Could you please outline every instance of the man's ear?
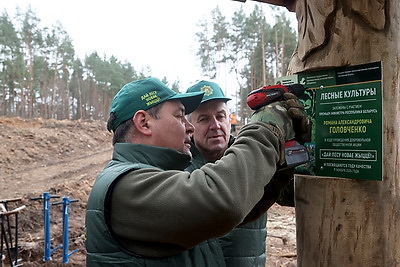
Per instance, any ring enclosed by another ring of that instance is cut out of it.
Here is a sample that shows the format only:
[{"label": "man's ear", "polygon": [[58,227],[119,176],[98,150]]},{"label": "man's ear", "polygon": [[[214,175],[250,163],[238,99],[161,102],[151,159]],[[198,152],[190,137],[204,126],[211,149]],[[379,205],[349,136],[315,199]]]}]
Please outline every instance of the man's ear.
[{"label": "man's ear", "polygon": [[137,131],[144,135],[149,136],[151,135],[151,129],[150,129],[148,121],[150,116],[149,115],[146,111],[142,110],[140,110],[136,112],[133,118],[133,121]]}]

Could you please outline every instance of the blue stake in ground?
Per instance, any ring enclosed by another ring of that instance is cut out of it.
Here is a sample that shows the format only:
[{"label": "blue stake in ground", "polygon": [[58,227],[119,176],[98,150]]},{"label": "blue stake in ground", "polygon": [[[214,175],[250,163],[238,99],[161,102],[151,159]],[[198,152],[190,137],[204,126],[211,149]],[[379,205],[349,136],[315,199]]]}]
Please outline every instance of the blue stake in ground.
[{"label": "blue stake in ground", "polygon": [[44,192],[42,196],[43,197],[34,197],[30,199],[33,200],[38,200],[43,199],[43,206],[44,226],[44,256],[43,261],[46,262],[50,260],[51,260],[51,255],[58,249],[62,247],[61,245],[52,250],[51,248],[50,231],[50,199],[53,198],[60,198],[60,196],[51,196],[49,192]]},{"label": "blue stake in ground", "polygon": [[63,258],[62,262],[64,263],[68,263],[68,260],[71,255],[78,251],[78,249],[76,249],[70,253],[68,253],[69,247],[69,234],[68,230],[69,226],[69,206],[71,202],[76,202],[80,200],[75,199],[70,201],[69,197],[63,197],[63,201],[61,202],[56,202],[51,205],[54,205],[63,204],[63,246],[62,244],[63,250]]}]

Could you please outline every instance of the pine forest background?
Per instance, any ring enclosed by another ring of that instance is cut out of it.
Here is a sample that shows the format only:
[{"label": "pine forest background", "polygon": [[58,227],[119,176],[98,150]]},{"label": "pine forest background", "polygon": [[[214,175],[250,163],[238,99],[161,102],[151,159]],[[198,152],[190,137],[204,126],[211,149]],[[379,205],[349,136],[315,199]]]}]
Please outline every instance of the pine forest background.
[{"label": "pine forest background", "polygon": [[[40,19],[29,7],[26,11],[19,10],[12,19],[4,9],[0,17],[0,116],[30,118],[85,120],[107,120],[110,104],[114,96],[123,85],[129,82],[151,76],[151,69],[136,70],[132,62],[123,62],[114,56],[99,55],[96,51],[90,52],[83,59],[76,56],[71,38],[59,22],[50,27],[39,27]],[[285,75],[288,63],[297,43],[296,31],[291,27],[291,23],[284,12],[275,12],[273,25],[269,24],[261,7],[258,4],[248,16],[241,8],[228,18],[217,7],[211,11],[210,19],[198,22],[199,31],[193,34],[198,43],[197,56],[204,76],[214,80],[220,73],[221,68],[228,69],[229,75],[235,79],[236,88],[235,109],[240,118],[248,118],[251,112],[246,105],[247,94],[252,90],[265,85],[273,84],[275,77]],[[158,77],[175,91],[185,91],[187,88],[179,88],[179,81],[168,81],[166,77]]]}]

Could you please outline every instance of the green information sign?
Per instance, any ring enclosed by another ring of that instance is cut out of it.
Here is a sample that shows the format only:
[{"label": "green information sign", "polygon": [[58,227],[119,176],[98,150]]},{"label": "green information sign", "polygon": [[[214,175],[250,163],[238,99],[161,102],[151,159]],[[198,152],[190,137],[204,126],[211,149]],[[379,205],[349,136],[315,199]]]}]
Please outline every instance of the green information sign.
[{"label": "green information sign", "polygon": [[328,87],[324,87],[316,91],[315,133],[316,167],[315,173],[319,176],[326,176],[341,177],[357,179],[382,180],[382,111],[381,81],[350,84]]},{"label": "green information sign", "polygon": [[382,180],[383,173],[382,146],[382,80],[381,61],[365,64],[308,73],[304,73],[278,78],[275,82],[284,84],[299,83],[303,84],[307,90],[304,97],[300,99],[303,103],[309,116],[313,123],[313,129],[312,142],[306,144],[311,158],[310,162],[296,168],[296,173],[326,177],[374,180]]}]

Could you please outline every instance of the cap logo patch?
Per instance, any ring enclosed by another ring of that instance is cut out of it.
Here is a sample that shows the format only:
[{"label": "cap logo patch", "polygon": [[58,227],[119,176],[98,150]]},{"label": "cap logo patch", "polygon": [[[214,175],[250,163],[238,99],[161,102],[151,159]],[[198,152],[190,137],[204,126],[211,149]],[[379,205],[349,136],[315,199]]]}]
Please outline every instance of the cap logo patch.
[{"label": "cap logo patch", "polygon": [[210,86],[206,85],[207,86],[203,86],[200,90],[200,91],[204,92],[204,96],[211,96],[209,95],[213,94],[213,90]]},{"label": "cap logo patch", "polygon": [[160,102],[161,98],[157,96],[157,91],[155,90],[150,92],[149,92],[141,96],[141,100],[144,101],[142,100],[146,101],[146,106],[149,106],[154,104]]}]

